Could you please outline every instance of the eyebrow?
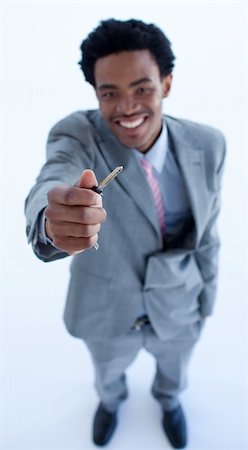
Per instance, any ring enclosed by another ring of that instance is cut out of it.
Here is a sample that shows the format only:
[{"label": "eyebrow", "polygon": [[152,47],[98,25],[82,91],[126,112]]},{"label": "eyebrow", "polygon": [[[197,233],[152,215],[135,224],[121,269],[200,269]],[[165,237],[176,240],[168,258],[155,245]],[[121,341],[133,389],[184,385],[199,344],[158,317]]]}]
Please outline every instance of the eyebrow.
[{"label": "eyebrow", "polygon": [[[153,81],[149,78],[145,77],[134,81],[129,84],[129,87],[134,87],[138,85],[144,83],[148,83]],[[114,84],[106,83],[102,84],[97,87],[98,90],[111,89],[118,89],[118,86]]]}]

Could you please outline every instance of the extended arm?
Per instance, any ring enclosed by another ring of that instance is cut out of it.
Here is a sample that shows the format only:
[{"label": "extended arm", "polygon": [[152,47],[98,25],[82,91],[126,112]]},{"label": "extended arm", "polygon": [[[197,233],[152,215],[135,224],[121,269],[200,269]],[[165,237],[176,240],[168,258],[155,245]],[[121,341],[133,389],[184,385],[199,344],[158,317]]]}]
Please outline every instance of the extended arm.
[{"label": "extended arm", "polygon": [[105,219],[106,214],[102,207],[100,196],[87,188],[92,187],[97,184],[94,173],[87,171],[82,175],[83,168],[92,166],[92,151],[84,148],[82,143],[78,137],[78,126],[73,122],[66,120],[55,126],[49,135],[47,149],[47,161],[41,170],[40,174],[25,203],[25,211],[27,219],[26,231],[28,239],[32,244],[35,254],[44,261],[50,261],[68,256],[91,247],[96,241],[100,225]]}]

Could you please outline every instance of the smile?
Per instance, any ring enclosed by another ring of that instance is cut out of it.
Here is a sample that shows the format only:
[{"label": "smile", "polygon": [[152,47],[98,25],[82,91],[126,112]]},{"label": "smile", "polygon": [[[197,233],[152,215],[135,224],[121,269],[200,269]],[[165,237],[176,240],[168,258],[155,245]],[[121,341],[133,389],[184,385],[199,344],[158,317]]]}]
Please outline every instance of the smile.
[{"label": "smile", "polygon": [[146,117],[142,117],[133,121],[121,120],[120,120],[117,122],[119,126],[120,126],[127,129],[134,129],[138,127],[144,123],[146,119]]}]

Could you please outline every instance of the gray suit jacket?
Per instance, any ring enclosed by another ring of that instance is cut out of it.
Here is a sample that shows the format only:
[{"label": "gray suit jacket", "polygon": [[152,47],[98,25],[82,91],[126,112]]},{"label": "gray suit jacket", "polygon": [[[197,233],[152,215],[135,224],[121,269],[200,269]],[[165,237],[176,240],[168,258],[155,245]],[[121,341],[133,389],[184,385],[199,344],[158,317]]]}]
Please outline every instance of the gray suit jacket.
[{"label": "gray suit jacket", "polygon": [[104,191],[104,206],[107,212],[107,220],[102,226],[99,238],[99,250],[90,249],[73,257],[71,268],[71,276],[65,311],[65,321],[68,331],[75,336],[85,338],[107,338],[126,333],[144,306],[160,339],[194,339],[192,328],[201,318],[211,314],[216,294],[216,288],[219,242],[216,226],[220,205],[220,189],[225,149],[224,137],[219,131],[207,126],[167,116],[166,121],[171,145],[186,185],[191,206],[193,221],[191,229],[171,248],[163,249],[162,242],[152,195],[141,168],[132,151],[120,143],[110,131],[99,111],[85,111],[72,114],[55,125],[48,136],[47,159],[26,201],[27,235],[37,256],[44,261],[52,261],[68,255],[42,240],[40,228],[41,215],[47,203],[47,191],[59,184],[74,184],[85,168],[93,168],[99,181],[116,166],[123,165],[125,171]]}]

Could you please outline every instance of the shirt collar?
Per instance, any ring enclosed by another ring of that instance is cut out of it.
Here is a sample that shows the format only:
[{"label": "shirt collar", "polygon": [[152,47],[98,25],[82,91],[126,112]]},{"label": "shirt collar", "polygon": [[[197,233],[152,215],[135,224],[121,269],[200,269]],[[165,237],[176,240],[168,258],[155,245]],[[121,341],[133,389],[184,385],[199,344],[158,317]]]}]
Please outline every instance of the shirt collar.
[{"label": "shirt collar", "polygon": [[166,156],[168,149],[168,133],[165,118],[163,118],[162,130],[159,137],[147,153],[143,156],[142,153],[135,149],[134,148],[135,154],[139,160],[143,157],[148,160],[157,171],[157,172],[161,173],[163,168]]}]

